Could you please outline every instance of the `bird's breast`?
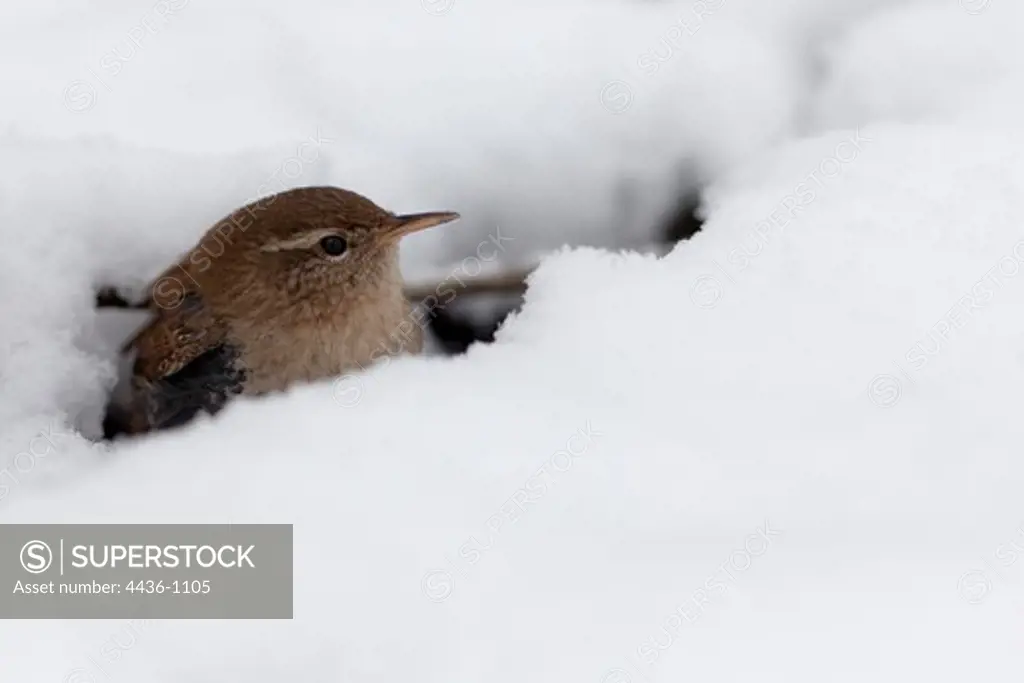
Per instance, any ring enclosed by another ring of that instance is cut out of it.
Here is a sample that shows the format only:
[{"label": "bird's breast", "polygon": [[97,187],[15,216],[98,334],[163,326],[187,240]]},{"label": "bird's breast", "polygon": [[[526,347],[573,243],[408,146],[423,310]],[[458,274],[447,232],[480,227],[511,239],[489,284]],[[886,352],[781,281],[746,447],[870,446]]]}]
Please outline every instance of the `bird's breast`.
[{"label": "bird's breast", "polygon": [[341,312],[322,317],[246,330],[239,336],[243,338],[241,359],[249,374],[245,393],[256,394],[283,390],[298,382],[311,382],[367,368],[383,356],[420,352],[422,348],[422,321],[411,314],[409,304],[404,299],[394,305],[373,307],[369,310]]}]

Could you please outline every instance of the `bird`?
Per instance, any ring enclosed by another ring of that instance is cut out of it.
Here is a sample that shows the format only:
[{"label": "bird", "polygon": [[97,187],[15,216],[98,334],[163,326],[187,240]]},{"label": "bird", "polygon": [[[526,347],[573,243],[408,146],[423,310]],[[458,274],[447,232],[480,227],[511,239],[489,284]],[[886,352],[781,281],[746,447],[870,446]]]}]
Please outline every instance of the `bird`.
[{"label": "bird", "polygon": [[404,293],[398,255],[402,237],[459,219],[459,213],[448,211],[396,215],[363,196],[334,186],[294,188],[251,202],[214,223],[194,247],[150,283],[146,305],[152,318],[127,341],[122,350],[134,354],[128,400],[110,405],[103,427],[107,439],[123,433],[130,435],[180,427],[203,413],[214,415],[238,395],[261,395],[284,390],[299,382],[311,382],[367,366],[385,355],[416,354],[422,350],[424,320],[419,320]]}]

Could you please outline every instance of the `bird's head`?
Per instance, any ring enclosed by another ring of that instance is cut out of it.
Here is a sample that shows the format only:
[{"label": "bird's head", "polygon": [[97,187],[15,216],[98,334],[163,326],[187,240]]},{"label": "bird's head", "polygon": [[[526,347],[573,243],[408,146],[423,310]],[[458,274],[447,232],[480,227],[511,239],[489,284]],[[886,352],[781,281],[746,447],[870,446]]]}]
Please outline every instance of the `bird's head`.
[{"label": "bird's head", "polygon": [[234,212],[217,223],[187,257],[190,272],[201,270],[200,290],[208,289],[201,281],[207,279],[213,288],[231,297],[256,296],[294,300],[334,298],[352,290],[370,292],[376,287],[401,285],[390,281],[397,277],[397,249],[401,237],[460,218],[455,212],[442,212],[395,215],[356,193],[332,187],[311,187],[291,190],[256,201]]}]

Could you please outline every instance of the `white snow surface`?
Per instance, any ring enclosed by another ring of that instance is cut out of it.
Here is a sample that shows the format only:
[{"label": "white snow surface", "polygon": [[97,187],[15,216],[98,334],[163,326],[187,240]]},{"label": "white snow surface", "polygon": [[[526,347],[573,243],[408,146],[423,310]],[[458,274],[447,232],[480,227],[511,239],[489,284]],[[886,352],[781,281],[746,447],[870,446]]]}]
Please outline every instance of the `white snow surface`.
[{"label": "white snow surface", "polygon": [[[113,75],[100,62],[153,9],[144,3],[11,3],[0,8],[0,74],[6,81],[0,183],[0,518],[4,522],[294,523],[295,617],[292,621],[0,621],[0,677],[17,683],[364,681],[846,681],[863,683],[1011,680],[1024,670],[1024,470],[1018,401],[1024,398],[1024,125],[1022,10],[1001,1],[724,3],[698,21],[692,3],[522,2],[516,4],[408,2],[177,3],[181,10]],[[456,264],[499,226],[515,239],[503,262],[549,252],[531,279],[524,307],[504,325],[495,342],[456,358],[403,358],[354,375],[258,400],[243,400],[187,429],[107,446],[91,442],[128,322],[92,310],[94,285],[144,283],[224,212],[262,192],[315,182],[352,186],[396,210],[457,209],[467,217],[457,228],[411,241],[403,256],[410,274]],[[682,187],[707,180],[705,230],[661,259],[616,249],[648,239]],[[284,164],[312,137],[317,156],[282,181]],[[641,66],[670,34],[674,50],[653,72]],[[109,81],[69,91],[90,69]]]}]

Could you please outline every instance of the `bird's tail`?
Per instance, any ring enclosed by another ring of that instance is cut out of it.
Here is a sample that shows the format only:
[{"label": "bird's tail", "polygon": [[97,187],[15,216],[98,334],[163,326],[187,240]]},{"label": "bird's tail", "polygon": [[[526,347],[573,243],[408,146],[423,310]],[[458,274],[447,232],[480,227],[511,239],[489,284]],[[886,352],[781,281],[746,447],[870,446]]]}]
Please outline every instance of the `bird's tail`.
[{"label": "bird's tail", "polygon": [[108,405],[102,424],[103,430],[103,439],[112,440],[121,435],[135,435],[146,431],[147,427],[140,418],[139,413],[116,401],[111,401]]}]

